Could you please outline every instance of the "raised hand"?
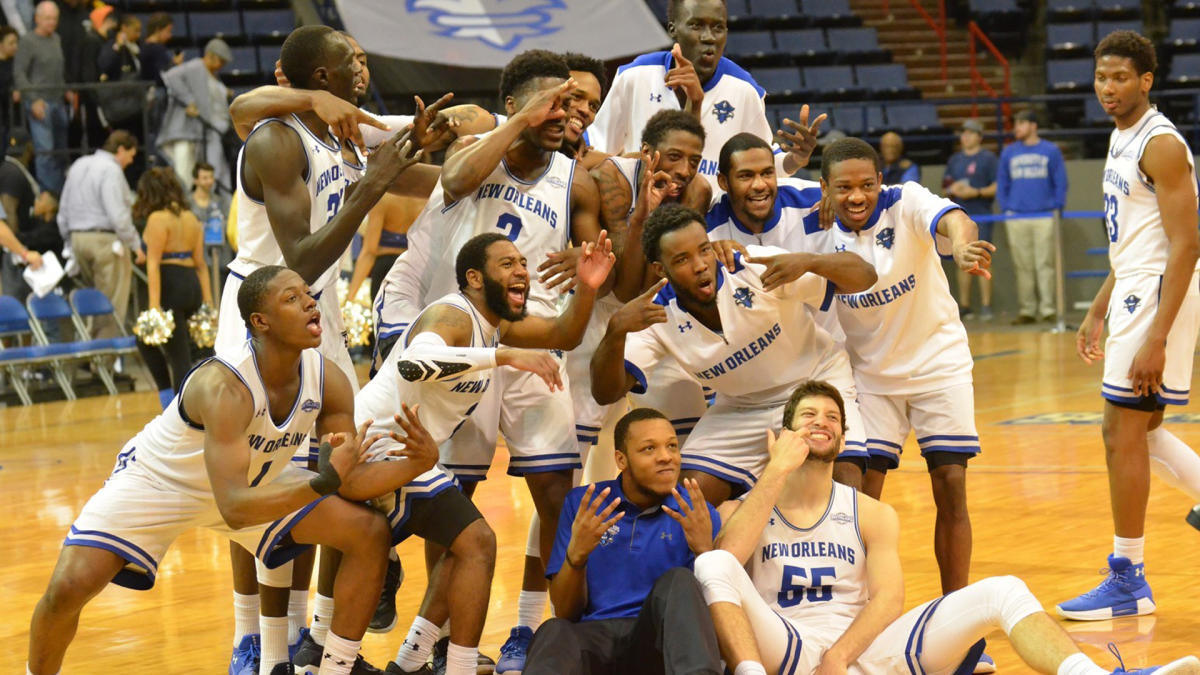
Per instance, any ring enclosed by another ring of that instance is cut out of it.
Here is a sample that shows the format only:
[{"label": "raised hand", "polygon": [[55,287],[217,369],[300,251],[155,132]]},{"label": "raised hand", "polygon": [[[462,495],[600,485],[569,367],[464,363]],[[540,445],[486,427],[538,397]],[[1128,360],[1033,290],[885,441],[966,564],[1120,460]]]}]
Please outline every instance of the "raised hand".
[{"label": "raised hand", "polygon": [[404,432],[404,436],[393,436],[396,441],[402,442],[404,447],[387,451],[387,455],[393,457],[401,457],[409,460],[422,467],[425,472],[435,466],[439,458],[439,450],[437,444],[418,418],[419,405],[415,405],[411,408],[402,402],[402,414],[395,414],[394,420]]},{"label": "raised hand", "polygon": [[573,78],[568,78],[565,82],[542,89],[528,99],[525,105],[516,115],[522,118],[529,127],[536,127],[550,120],[563,119],[566,115],[566,111],[562,105],[565,95],[577,85]]},{"label": "raised hand", "polygon": [[819,225],[822,230],[828,230],[834,225],[836,218],[835,206],[833,198],[827,192],[823,190],[821,200],[818,206],[818,221]]},{"label": "raised hand", "polygon": [[608,330],[627,333],[638,332],[658,323],[663,323],[667,321],[666,311],[664,307],[654,302],[654,297],[667,283],[667,279],[662,279],[640,295],[626,303],[609,319]]},{"label": "raised hand", "polygon": [[811,270],[813,258],[812,254],[804,253],[789,253],[772,256],[754,257],[747,257],[746,262],[761,264],[767,266],[760,277],[766,291],[771,291],[795,280]]},{"label": "raised hand", "polygon": [[767,429],[768,469],[787,475],[803,464],[809,453],[809,448],[806,436],[799,432],[784,427],[777,438],[772,429]]},{"label": "raised hand", "polygon": [[367,167],[366,177],[378,176],[386,185],[390,185],[408,168],[418,161],[421,149],[412,139],[412,125],[399,131],[390,139],[376,148],[371,154]]},{"label": "raised hand", "polygon": [[604,502],[610,491],[607,487],[603,489],[593,498],[595,483],[587,487],[582,497],[582,501],[572,524],[572,533],[565,554],[567,564],[577,569],[584,567],[588,558],[608,529],[618,521],[622,513],[612,514],[620,503],[621,499],[614,499],[601,511],[600,507]]},{"label": "raised hand", "polygon": [[599,289],[605,282],[615,262],[615,255],[612,251],[612,242],[608,239],[606,230],[601,230],[596,242],[586,242],[582,248],[582,252],[577,264],[576,279],[578,283],[594,290]]},{"label": "raised hand", "polygon": [[560,293],[568,293],[575,287],[579,260],[582,255],[582,247],[575,246],[563,250],[548,253],[546,259],[537,268],[539,279],[546,288],[553,288],[561,284]]},{"label": "raised hand", "polygon": [[1104,328],[1104,321],[1102,317],[1095,317],[1089,312],[1082,322],[1077,332],[1076,341],[1077,353],[1084,362],[1090,365],[1102,359],[1104,355],[1101,340]]},{"label": "raised hand", "polygon": [[747,250],[745,246],[739,242],[732,240],[717,240],[711,244],[719,262],[727,269],[733,270],[735,263],[734,254],[739,253],[744,257],[748,256]]},{"label": "raised hand", "polygon": [[806,104],[801,107],[798,123],[786,117],[783,121],[783,127],[789,127],[792,131],[782,128],[777,131],[780,147],[791,157],[791,162],[786,168],[793,172],[808,165],[812,153],[815,149],[820,126],[827,118],[827,114],[821,113],[810,126],[809,121],[810,107]]},{"label": "raised hand", "polygon": [[329,126],[332,134],[342,142],[350,141],[362,149],[364,145],[359,124],[363,124],[387,131],[392,130],[386,124],[368,114],[352,103],[324,91],[314,92],[313,111],[319,118]]},{"label": "raised hand", "polygon": [[688,103],[688,111],[698,116],[700,115],[700,108],[703,98],[703,87],[693,64],[682,55],[681,48],[677,42],[672,49],[672,53],[674,65],[665,75],[665,85],[669,88],[683,91]]},{"label": "raised hand", "polygon": [[450,120],[442,111],[454,96],[453,91],[443,95],[431,105],[427,107],[419,96],[414,96],[416,108],[414,119],[413,137],[422,148],[429,148],[442,141],[444,133],[449,130]]},{"label": "raised hand", "polygon": [[953,251],[953,257],[959,268],[973,275],[991,279],[990,267],[991,263],[991,253],[995,251],[995,246],[987,241],[980,240],[956,246]]},{"label": "raised hand", "polygon": [[653,154],[647,153],[643,154],[643,173],[637,198],[630,220],[636,220],[642,223],[662,203],[672,183],[670,175],[663,171],[658,170],[661,159],[659,154],[656,150]]},{"label": "raised hand", "polygon": [[689,503],[683,499],[676,487],[671,489],[679,508],[678,512],[663,504],[662,509],[682,526],[690,550],[697,555],[713,550],[713,538],[711,517],[707,503],[698,482],[690,478],[684,478],[682,484],[687,491]]},{"label": "raised hand", "polygon": [[368,439],[366,432],[374,420],[367,420],[358,427],[353,435],[345,433],[328,434],[323,441],[333,447],[328,457],[329,466],[336,472],[339,479],[347,477],[354,467],[366,460],[369,448],[379,437],[374,435]]},{"label": "raised hand", "polygon": [[563,389],[559,365],[556,359],[544,350],[535,350],[503,347],[496,350],[496,362],[498,366],[508,366],[538,375],[552,391]]}]

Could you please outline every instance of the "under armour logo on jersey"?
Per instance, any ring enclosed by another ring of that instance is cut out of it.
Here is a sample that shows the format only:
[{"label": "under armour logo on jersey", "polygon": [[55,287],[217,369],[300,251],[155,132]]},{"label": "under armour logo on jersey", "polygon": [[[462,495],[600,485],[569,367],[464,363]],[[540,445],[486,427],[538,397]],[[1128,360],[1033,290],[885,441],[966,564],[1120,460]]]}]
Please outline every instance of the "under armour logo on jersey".
[{"label": "under armour logo on jersey", "polygon": [[256,418],[264,416],[266,414],[266,410],[267,409],[263,408],[257,411],[255,415]]},{"label": "under armour logo on jersey", "polygon": [[774,526],[776,523],[776,521],[774,517],[770,517],[772,518],[769,518],[769,524],[770,526]]},{"label": "under armour logo on jersey", "polygon": [[736,304],[748,308],[752,308],[754,293],[748,287],[742,287],[734,290],[733,297]]},{"label": "under armour logo on jersey", "polygon": [[891,249],[894,243],[894,229],[890,227],[883,229],[876,234],[876,243],[886,249]]},{"label": "under armour logo on jersey", "polygon": [[437,34],[446,37],[465,40],[478,40],[490,46],[506,51],[514,50],[524,39],[541,36],[559,31],[561,27],[549,25],[556,18],[554,12],[565,10],[567,6],[564,0],[406,0],[406,9],[411,13],[429,11],[428,20],[434,27]]},{"label": "under armour logo on jersey", "polygon": [[660,540],[673,541],[673,535],[669,532],[664,531],[660,533]]},{"label": "under armour logo on jersey", "polygon": [[310,399],[306,399],[301,406],[301,411],[306,413],[321,409],[321,404],[314,400]]},{"label": "under armour logo on jersey", "polygon": [[601,537],[599,543],[602,546],[606,546],[612,543],[615,537],[619,532],[619,525],[613,524]]},{"label": "under armour logo on jersey", "polygon": [[677,326],[681,334],[687,330],[691,330],[693,327],[690,321],[688,321],[683,324]]},{"label": "under armour logo on jersey", "polygon": [[653,93],[649,93],[650,102],[661,103],[662,97],[661,93],[657,94]]},{"label": "under armour logo on jersey", "polygon": [[839,512],[830,516],[830,520],[840,524],[849,524],[853,522],[853,518],[849,515],[843,512]]},{"label": "under armour logo on jersey", "polygon": [[713,113],[716,117],[719,123],[724,123],[734,116],[735,109],[727,100],[723,100],[713,105]]},{"label": "under armour logo on jersey", "polygon": [[835,247],[835,251],[838,252],[845,252],[847,248],[845,244],[837,244]]},{"label": "under armour logo on jersey", "polygon": [[1126,309],[1130,314],[1134,313],[1140,304],[1140,299],[1135,295],[1131,294],[1125,298],[1123,302]]}]

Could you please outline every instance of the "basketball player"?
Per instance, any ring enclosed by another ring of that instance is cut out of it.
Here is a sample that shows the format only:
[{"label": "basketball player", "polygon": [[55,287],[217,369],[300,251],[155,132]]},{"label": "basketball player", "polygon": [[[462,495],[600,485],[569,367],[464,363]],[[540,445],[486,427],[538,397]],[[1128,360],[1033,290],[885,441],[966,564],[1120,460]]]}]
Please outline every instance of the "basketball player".
[{"label": "basketball player", "polygon": [[[843,255],[839,265],[813,264],[811,273],[782,285],[763,275],[770,256],[786,253],[778,248],[750,247],[751,257],[735,256],[733,268],[720,267],[700,213],[679,205],[663,205],[650,215],[642,235],[642,247],[656,274],[670,283],[652,297],[620,309],[613,317],[591,363],[592,393],[599,404],[612,403],[631,390],[643,392],[658,384],[645,376],[668,353],[691,375],[717,392],[716,404],[704,412],[682,449],[684,475],[697,481],[710,503],[716,505],[751,488],[767,460],[760,438],[762,428],[778,428],[788,394],[799,381],[817,375],[834,380],[850,394],[855,390],[846,353],[836,348],[828,334],[815,325],[807,308],[827,312],[835,291],[856,292],[875,283],[875,271],[861,258]],[[641,330],[643,314],[652,315],[656,325]]]},{"label": "basketball player", "polygon": [[[249,275],[239,287],[238,308],[251,336],[232,357],[208,359],[190,372],[173,404],[128,442],[103,488],[89,500],[71,528],[48,588],[38,605],[31,624],[28,674],[58,673],[84,605],[110,582],[136,589],[152,588],[159,563],[175,538],[196,526],[211,529],[254,551],[264,564],[274,569],[314,542],[332,546],[343,552],[343,566],[334,591],[343,608],[329,634],[320,675],[349,674],[383,579],[388,524],[378,513],[333,495],[372,443],[353,427],[353,391],[348,379],[319,352],[323,330],[318,304],[300,275],[279,266],[266,266]],[[324,439],[317,474],[289,466],[292,453],[305,443],[314,424]],[[280,667],[263,673],[291,673],[285,641]],[[432,466],[435,454],[429,445],[418,462]]]},{"label": "basketball player", "polygon": [[[944,675],[971,670],[984,646],[983,638],[996,629],[1004,630],[1015,650],[1032,670],[1049,675],[1100,675],[1108,672],[1086,657],[1019,579],[1012,576],[988,578],[903,613],[903,578],[898,551],[899,525],[893,508],[832,480],[832,463],[839,453],[845,431],[844,404],[837,387],[821,381],[806,381],[791,394],[784,416],[785,426],[778,439],[768,430],[769,462],[755,487],[740,501],[727,502],[719,511],[725,524],[716,541],[717,549],[698,557],[694,566],[712,613],[723,658],[735,675],[846,673],[857,675]],[[1190,655],[1154,671],[1160,675],[1200,674],[1200,661]],[[1151,669],[1127,671],[1123,667],[1114,673],[1148,673]]]},{"label": "basketball player", "polygon": [[[1095,90],[1102,106],[1115,122],[1105,166],[1103,190],[1111,269],[1077,334],[1077,353],[1089,364],[1105,359],[1101,394],[1105,400],[1103,426],[1115,536],[1108,577],[1094,590],[1056,606],[1060,615],[1076,620],[1095,620],[1153,613],[1155,605],[1144,569],[1144,525],[1151,466],[1172,485],[1200,500],[1200,458],[1183,442],[1161,426],[1165,405],[1186,405],[1189,393],[1194,349],[1200,324],[1200,292],[1197,275],[1200,241],[1197,231],[1197,188],[1192,152],[1174,125],[1148,102],[1156,61],[1154,44],[1137,33],[1119,30],[1103,38],[1095,50]],[[1099,346],[1107,317],[1108,337],[1103,349]]]},{"label": "basketball player", "polygon": [[[723,56],[727,34],[727,10],[725,0],[669,0],[667,32],[675,42],[673,50],[644,54],[618,69],[608,96],[597,115],[589,136],[595,149],[616,155],[637,151],[641,132],[649,118],[661,109],[685,110],[699,118],[707,133],[705,152],[699,171],[716,190],[717,155],[726,141],[736,133],[749,132],[769,141],[773,134],[765,114],[764,91],[748,72]],[[778,155],[778,169],[787,176],[805,166],[815,144],[818,123],[810,128],[803,118],[801,124],[784,120],[791,131],[781,130],[779,136],[786,146]]]}]

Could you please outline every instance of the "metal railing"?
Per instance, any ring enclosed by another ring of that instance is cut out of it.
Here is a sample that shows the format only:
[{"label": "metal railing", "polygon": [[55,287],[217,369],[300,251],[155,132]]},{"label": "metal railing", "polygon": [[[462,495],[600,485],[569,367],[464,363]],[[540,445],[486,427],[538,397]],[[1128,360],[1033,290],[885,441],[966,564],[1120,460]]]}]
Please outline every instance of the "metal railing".
[{"label": "metal railing", "polygon": [[[1003,68],[1003,97],[1011,97],[1011,69],[1008,61],[975,21],[970,21],[967,26],[968,36],[968,55],[972,97],[977,96],[979,88],[983,88],[993,99],[999,95],[978,69],[977,57],[977,43],[983,45],[993,56]],[[1003,117],[1007,118],[1011,111],[1006,102],[1003,106]],[[974,103],[971,108],[973,117],[977,114]]]}]

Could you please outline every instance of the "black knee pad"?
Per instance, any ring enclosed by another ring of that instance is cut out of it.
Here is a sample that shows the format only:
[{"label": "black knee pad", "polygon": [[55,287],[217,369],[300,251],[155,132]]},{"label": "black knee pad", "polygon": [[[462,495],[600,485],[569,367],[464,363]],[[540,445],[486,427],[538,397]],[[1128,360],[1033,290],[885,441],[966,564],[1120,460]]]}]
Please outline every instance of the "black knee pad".
[{"label": "black knee pad", "polygon": [[866,469],[886,474],[891,469],[891,463],[889,459],[881,456],[872,455],[867,458],[866,465]]},{"label": "black knee pad", "polygon": [[940,451],[933,451],[923,455],[926,462],[928,471],[932,471],[943,466],[956,465],[966,467],[972,455],[963,453]]}]

